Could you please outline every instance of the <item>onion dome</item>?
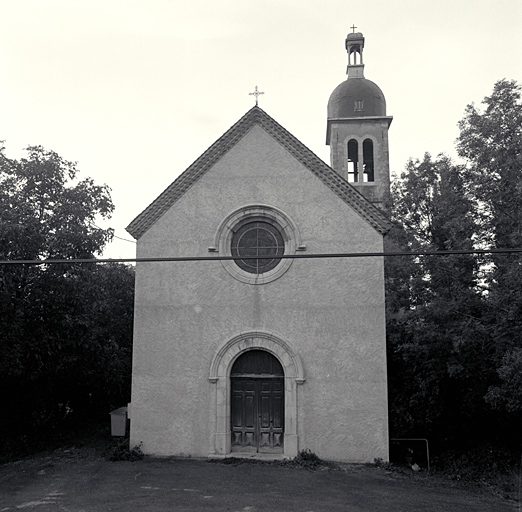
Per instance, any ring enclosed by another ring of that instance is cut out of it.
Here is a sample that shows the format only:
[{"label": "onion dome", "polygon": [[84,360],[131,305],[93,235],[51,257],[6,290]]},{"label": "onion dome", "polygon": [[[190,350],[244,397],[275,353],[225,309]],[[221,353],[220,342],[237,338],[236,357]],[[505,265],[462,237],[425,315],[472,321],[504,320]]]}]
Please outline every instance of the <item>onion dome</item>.
[{"label": "onion dome", "polygon": [[327,110],[328,119],[375,116],[381,117],[386,116],[386,103],[384,95],[381,89],[373,82],[364,78],[349,78],[336,87],[329,98]]}]

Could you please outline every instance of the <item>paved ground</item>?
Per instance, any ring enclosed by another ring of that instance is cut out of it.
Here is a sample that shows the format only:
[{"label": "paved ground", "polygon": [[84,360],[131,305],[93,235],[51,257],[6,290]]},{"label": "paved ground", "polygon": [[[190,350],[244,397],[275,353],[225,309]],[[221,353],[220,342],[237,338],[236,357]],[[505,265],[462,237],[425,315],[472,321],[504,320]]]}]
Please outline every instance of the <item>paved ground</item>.
[{"label": "paved ground", "polygon": [[146,460],[135,462],[109,462],[99,458],[83,459],[73,458],[40,457],[7,464],[0,466],[0,512],[23,510],[39,512],[58,511],[64,512],[119,511],[161,512],[178,511],[323,512],[337,511],[356,512],[410,512],[432,512],[445,511],[474,512],[491,511],[500,512],[517,510],[517,506],[494,496],[483,490],[417,474],[407,475],[391,473],[379,468],[360,466],[344,466],[341,470],[324,469],[309,471],[297,468],[248,463],[236,465],[190,459]]}]

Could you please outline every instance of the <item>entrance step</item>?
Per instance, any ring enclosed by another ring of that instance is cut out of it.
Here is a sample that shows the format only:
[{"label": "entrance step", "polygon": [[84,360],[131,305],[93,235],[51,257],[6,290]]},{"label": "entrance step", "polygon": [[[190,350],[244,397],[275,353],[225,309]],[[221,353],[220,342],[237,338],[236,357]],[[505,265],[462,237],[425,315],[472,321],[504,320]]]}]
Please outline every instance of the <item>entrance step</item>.
[{"label": "entrance step", "polygon": [[278,460],[282,460],[289,459],[284,454],[280,453],[266,453],[232,452],[226,455],[218,454],[213,454],[209,455],[209,458],[217,459],[236,458],[240,459],[261,460],[269,461]]}]

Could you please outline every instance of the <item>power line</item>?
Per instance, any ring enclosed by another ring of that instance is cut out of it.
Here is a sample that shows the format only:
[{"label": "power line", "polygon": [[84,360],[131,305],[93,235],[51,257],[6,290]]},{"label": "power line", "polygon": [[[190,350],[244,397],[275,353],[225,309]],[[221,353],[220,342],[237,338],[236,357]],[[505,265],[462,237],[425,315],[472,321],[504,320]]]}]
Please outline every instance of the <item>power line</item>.
[{"label": "power line", "polygon": [[[136,241],[134,240],[130,240],[126,238],[121,237],[117,235],[113,234],[112,237],[117,239],[135,244],[136,244]],[[90,226],[103,231],[107,231],[106,230],[91,222],[90,225]]]},{"label": "power line", "polygon": [[131,240],[124,238],[121,237],[116,235],[113,235],[113,239],[114,238],[124,241],[129,242],[135,244],[136,244],[136,242],[135,240]]},{"label": "power line", "polygon": [[436,256],[459,255],[484,254],[505,254],[522,253],[522,248],[515,248],[511,249],[487,249],[465,250],[428,251],[373,252],[349,253],[296,254],[292,254],[277,256],[203,256],[171,257],[122,258],[112,259],[113,258],[57,259],[12,260],[0,260],[0,265],[39,265],[60,264],[83,263],[131,263],[154,262],[175,262],[208,261],[245,260],[270,259],[310,259],[343,258],[386,257],[394,257],[403,256],[407,257],[418,256]]}]

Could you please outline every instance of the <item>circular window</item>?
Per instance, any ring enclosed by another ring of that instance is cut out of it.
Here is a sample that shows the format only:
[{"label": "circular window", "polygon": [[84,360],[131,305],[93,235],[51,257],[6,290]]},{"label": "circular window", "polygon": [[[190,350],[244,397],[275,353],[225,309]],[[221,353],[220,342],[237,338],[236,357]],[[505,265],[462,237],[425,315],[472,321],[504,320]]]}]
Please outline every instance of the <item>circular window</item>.
[{"label": "circular window", "polygon": [[239,267],[247,272],[254,274],[261,274],[269,271],[276,267],[281,260],[279,257],[284,254],[285,243],[281,233],[275,226],[267,222],[249,222],[239,227],[232,235],[231,246],[231,253],[234,257],[238,256],[239,259],[234,260]]},{"label": "circular window", "polygon": [[229,274],[240,281],[250,284],[264,284],[273,281],[283,275],[292,266],[293,258],[282,258],[282,256],[295,253],[298,247],[302,250],[298,229],[292,220],[279,209],[265,205],[252,205],[243,207],[231,213],[223,220],[216,233],[214,246],[208,249],[233,258],[229,260],[222,260],[222,264]]}]

